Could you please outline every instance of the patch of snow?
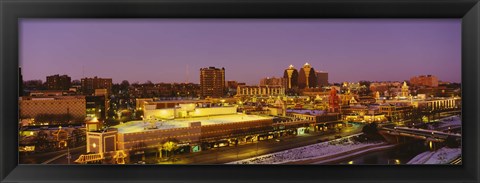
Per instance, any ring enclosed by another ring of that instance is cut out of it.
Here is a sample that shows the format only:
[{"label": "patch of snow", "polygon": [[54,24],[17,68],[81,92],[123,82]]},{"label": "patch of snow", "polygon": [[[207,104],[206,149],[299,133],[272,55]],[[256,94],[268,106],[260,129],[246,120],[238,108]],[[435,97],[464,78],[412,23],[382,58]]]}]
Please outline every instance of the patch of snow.
[{"label": "patch of snow", "polygon": [[462,125],[462,121],[460,116],[451,116],[453,117],[449,117],[441,119],[440,120],[440,126],[439,124],[438,128],[443,128],[451,126],[460,126]]},{"label": "patch of snow", "polygon": [[360,148],[372,145],[380,144],[383,142],[367,143],[360,143],[352,140],[352,137],[360,135],[361,133],[329,141],[305,146],[287,150],[255,157],[243,160],[227,163],[228,164],[281,164],[295,161],[299,161],[312,159],[319,158],[336,154],[341,153]]},{"label": "patch of snow", "polygon": [[428,151],[420,154],[415,157],[406,164],[447,164],[460,156],[461,156],[461,148],[450,148],[445,147],[433,152]]},{"label": "patch of snow", "polygon": [[427,151],[425,152],[424,152],[416,156],[407,163],[408,164],[422,164],[428,160],[432,154],[431,152]]}]

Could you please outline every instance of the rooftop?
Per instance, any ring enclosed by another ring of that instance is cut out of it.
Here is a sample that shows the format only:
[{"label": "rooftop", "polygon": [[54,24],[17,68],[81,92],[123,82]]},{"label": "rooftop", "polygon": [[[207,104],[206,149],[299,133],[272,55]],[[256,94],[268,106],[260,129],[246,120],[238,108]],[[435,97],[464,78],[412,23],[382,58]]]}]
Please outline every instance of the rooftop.
[{"label": "rooftop", "polygon": [[[265,116],[254,115],[250,115],[238,113],[239,114],[220,115],[216,116],[204,117],[196,117],[175,119],[171,120],[159,121],[152,121],[157,127],[157,129],[168,129],[177,128],[188,127],[191,122],[201,122],[201,125],[208,125],[228,123],[232,123],[249,121],[258,120],[269,119],[273,119],[273,117]],[[132,133],[145,131],[152,130],[157,130],[155,129],[147,129],[151,125],[150,121],[132,121],[117,125],[112,128],[117,128],[119,133]]]}]

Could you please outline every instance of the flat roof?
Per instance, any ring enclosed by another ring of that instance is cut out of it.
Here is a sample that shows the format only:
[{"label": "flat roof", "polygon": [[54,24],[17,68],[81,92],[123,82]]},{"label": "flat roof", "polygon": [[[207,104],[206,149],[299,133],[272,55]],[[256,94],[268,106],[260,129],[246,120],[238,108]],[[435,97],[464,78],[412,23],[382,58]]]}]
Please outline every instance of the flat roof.
[{"label": "flat roof", "polygon": [[236,114],[222,115],[206,117],[201,117],[181,118],[170,120],[159,121],[157,120],[153,121],[157,127],[156,129],[146,129],[151,126],[151,121],[131,121],[121,124],[112,127],[118,129],[118,133],[132,133],[152,130],[163,129],[170,129],[177,128],[188,127],[191,122],[201,122],[201,125],[208,125],[228,123],[232,123],[249,121],[258,120],[269,119],[273,119],[273,117],[267,116],[253,115],[249,115],[241,113]]}]

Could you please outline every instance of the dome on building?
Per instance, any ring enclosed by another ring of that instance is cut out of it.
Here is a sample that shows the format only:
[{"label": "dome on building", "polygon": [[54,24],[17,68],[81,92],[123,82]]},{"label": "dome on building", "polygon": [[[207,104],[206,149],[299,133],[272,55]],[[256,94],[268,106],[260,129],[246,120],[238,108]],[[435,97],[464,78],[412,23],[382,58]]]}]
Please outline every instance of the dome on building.
[{"label": "dome on building", "polygon": [[306,63],[305,63],[303,67],[306,68],[311,68],[311,66],[308,62]]}]

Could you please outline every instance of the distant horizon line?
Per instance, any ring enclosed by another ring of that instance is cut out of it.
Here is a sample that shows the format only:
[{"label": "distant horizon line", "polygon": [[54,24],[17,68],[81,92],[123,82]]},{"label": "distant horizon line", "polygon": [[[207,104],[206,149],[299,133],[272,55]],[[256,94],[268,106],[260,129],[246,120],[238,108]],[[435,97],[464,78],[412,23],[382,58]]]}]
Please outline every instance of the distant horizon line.
[{"label": "distant horizon line", "polygon": [[[110,77],[90,76],[86,76],[88,77],[83,77],[79,79],[73,79],[70,81],[81,81],[82,78],[93,78],[95,77],[105,79],[112,79],[112,84],[120,84],[124,81],[128,81],[130,83],[128,84],[133,84],[137,83],[140,84],[144,84],[148,82],[149,81],[153,83],[154,84],[169,84],[173,83],[184,84],[199,84],[201,83],[191,82],[184,82],[186,81],[176,82],[177,81],[169,82],[163,81],[155,82],[151,80],[146,80],[142,82],[141,81],[137,81],[123,80],[119,82],[113,82],[114,78]],[[406,81],[410,82],[410,78],[405,80],[374,80],[376,81],[368,80],[347,81],[334,82],[330,82],[329,80],[329,84],[341,83],[345,82],[349,83],[354,82],[363,82],[363,81],[376,83],[379,82],[401,82]],[[235,81],[238,83],[245,83],[248,85],[259,85],[261,79],[270,78],[283,78],[285,77],[268,76],[267,77],[261,78],[260,78],[258,83],[256,84],[248,84],[247,82],[243,82],[238,80],[225,80],[225,82],[231,81]],[[46,82],[46,76],[45,75],[45,79],[33,79],[23,80],[24,82],[29,81],[42,81],[42,83]],[[437,81],[441,82],[458,83],[463,83],[460,81],[461,82],[452,81],[448,81],[440,80],[440,79]],[[430,75],[432,74],[426,74],[422,75],[413,76],[411,77],[424,76]],[[70,77],[68,74],[52,74],[55,75],[66,75]],[[437,76],[433,75],[432,76],[436,77]],[[53,75],[48,75],[51,76]]]}]

